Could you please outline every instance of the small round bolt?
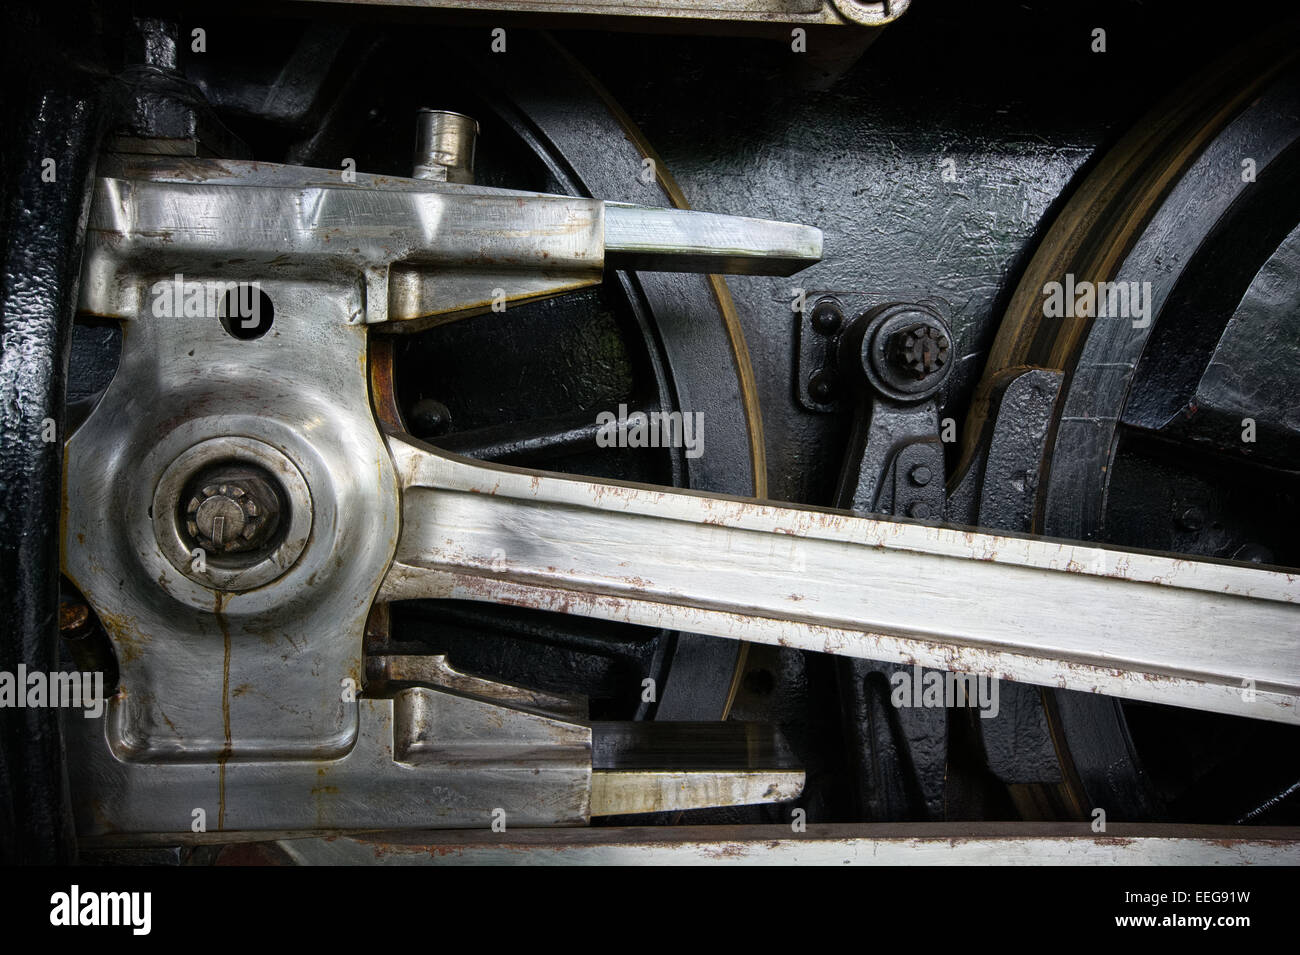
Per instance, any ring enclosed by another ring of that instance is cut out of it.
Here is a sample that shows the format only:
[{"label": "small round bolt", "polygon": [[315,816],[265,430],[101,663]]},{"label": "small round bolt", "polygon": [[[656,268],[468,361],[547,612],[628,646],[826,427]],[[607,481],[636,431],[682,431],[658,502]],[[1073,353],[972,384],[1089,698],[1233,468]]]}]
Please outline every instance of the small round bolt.
[{"label": "small round bolt", "polygon": [[254,476],[231,477],[225,480],[218,479],[207,482],[190,497],[185,509],[186,530],[200,546],[215,553],[237,553],[257,549],[269,540],[278,523],[280,500],[266,481]]},{"label": "small round bolt", "polygon": [[818,302],[814,308],[811,317],[812,327],[818,332],[825,335],[833,335],[839,330],[843,322],[843,315],[838,305],[829,301]]},{"label": "small round bolt", "polygon": [[1245,543],[1236,550],[1233,555],[1234,560],[1266,564],[1271,564],[1275,562],[1275,557],[1273,551],[1266,547],[1255,543]]},{"label": "small round bolt", "polygon": [[817,402],[825,405],[834,399],[837,385],[836,377],[833,371],[829,369],[822,369],[813,375],[808,386],[810,396]]},{"label": "small round bolt", "polygon": [[907,512],[908,516],[917,519],[928,519],[931,515],[931,510],[928,504],[924,502],[918,501],[910,505]]},{"label": "small round bolt", "polygon": [[86,603],[65,601],[60,603],[58,615],[60,635],[66,638],[75,638],[82,635],[88,628],[90,624],[90,612]]},{"label": "small round bolt", "polygon": [[450,431],[452,424],[451,413],[445,404],[433,398],[423,398],[415,403],[410,412],[409,423],[413,434],[421,438],[438,437]]},{"label": "small round bolt", "polygon": [[930,324],[919,323],[894,332],[890,337],[886,349],[889,361],[897,368],[919,381],[939,372],[949,360],[950,342],[942,330]]},{"label": "small round bolt", "polygon": [[923,487],[929,484],[932,479],[932,472],[927,466],[919,465],[912,469],[910,473],[910,479],[916,486]]},{"label": "small round bolt", "polygon": [[1198,507],[1193,506],[1185,509],[1176,519],[1176,523],[1183,529],[1187,531],[1194,532],[1199,531],[1204,526],[1205,518],[1204,512]]}]

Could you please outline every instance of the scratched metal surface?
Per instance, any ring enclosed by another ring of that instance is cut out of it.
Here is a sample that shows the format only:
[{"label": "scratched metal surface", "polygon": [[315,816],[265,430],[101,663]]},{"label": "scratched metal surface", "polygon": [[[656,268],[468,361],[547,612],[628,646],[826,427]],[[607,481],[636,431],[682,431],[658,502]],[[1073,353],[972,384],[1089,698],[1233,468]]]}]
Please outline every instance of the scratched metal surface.
[{"label": "scratched metal surface", "polygon": [[518,831],[506,836],[470,832],[389,834],[282,840],[277,846],[298,864],[477,865],[523,864],[712,865],[718,864],[825,865],[1155,865],[1295,865],[1300,854],[1293,829],[1255,830],[1248,839],[1227,827],[1115,826],[1102,837],[1087,831],[1085,824],[1059,825],[962,823],[919,827],[907,824],[810,826],[805,833],[792,837],[787,826],[632,828],[564,832]]}]

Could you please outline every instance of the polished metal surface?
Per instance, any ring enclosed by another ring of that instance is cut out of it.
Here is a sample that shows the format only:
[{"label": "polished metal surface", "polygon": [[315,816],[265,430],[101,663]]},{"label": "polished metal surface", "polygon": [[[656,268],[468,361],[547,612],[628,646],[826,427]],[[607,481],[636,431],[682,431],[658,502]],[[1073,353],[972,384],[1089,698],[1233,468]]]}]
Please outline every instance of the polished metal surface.
[{"label": "polished metal surface", "polygon": [[794,800],[803,792],[805,777],[803,770],[716,770],[670,771],[665,770],[597,771],[592,773],[590,813],[592,817],[678,811],[715,807],[737,806]]},{"label": "polished metal surface", "polygon": [[[156,544],[175,570],[202,586],[228,592],[249,591],[277,578],[293,566],[307,545],[313,523],[312,498],[302,473],[289,457],[267,443],[246,437],[224,436],[201,441],[186,450],[166,466],[154,489],[151,511]],[[178,506],[188,495],[184,489],[198,476],[211,472],[212,466],[230,467],[230,462],[240,462],[245,470],[255,467],[276,483],[285,497],[288,513],[277,517],[278,535],[268,553],[238,551],[230,558],[225,557],[226,549],[210,549],[199,535],[197,505],[192,515],[187,502],[184,514],[178,514]]]},{"label": "polished metal surface", "polygon": [[782,802],[798,797],[804,789],[805,773],[775,726],[732,721],[713,723],[664,721],[592,722],[592,816],[678,811],[700,808]]},{"label": "polished metal surface", "polygon": [[414,158],[413,178],[427,180],[470,184],[474,182],[474,156],[479,129],[477,121],[460,113],[422,108],[417,114],[417,131]]},{"label": "polished metal surface", "polygon": [[112,832],[189,832],[200,809],[207,831],[231,830],[408,828],[417,826],[490,828],[497,819],[507,826],[582,825],[589,820],[591,779],[589,727],[431,688],[407,687],[386,698],[358,700],[354,705],[356,731],[345,751],[311,759],[234,760],[222,767],[209,762],[140,763],[115,752],[112,715],[94,721],[77,716],[66,720],[78,831],[85,835]]},{"label": "polished metal surface", "polygon": [[729,274],[790,275],[820,260],[822,253],[822,231],[807,226],[734,216],[609,202],[605,204],[605,253],[608,266],[645,271],[725,272]]},{"label": "polished metal surface", "polygon": [[[912,0],[635,0],[631,3],[620,0],[396,0],[400,5],[415,8],[482,11],[557,16],[643,18],[683,22],[696,21],[844,26],[881,26],[893,21],[907,10]],[[346,3],[391,3],[395,0],[334,0]]]},{"label": "polished metal surface", "polygon": [[[214,794],[222,788],[226,766],[249,760],[341,757],[358,737],[357,707],[339,689],[345,678],[360,684],[362,631],[379,575],[391,559],[397,531],[398,490],[392,465],[369,410],[364,374],[366,331],[353,319],[367,308],[358,270],[315,273],[311,281],[288,265],[276,270],[238,252],[239,236],[266,231],[267,212],[254,194],[195,186],[153,206],[147,190],[103,181],[87,234],[82,310],[122,319],[125,328],[120,368],[95,410],[67,441],[63,570],[93,605],[113,641],[121,668],[121,691],[109,702],[106,743],[123,761],[209,763]],[[250,568],[223,565],[214,554],[199,563],[175,528],[174,509],[180,490],[196,469],[225,458],[265,468],[296,498],[283,551]],[[251,342],[235,339],[214,315],[159,316],[154,306],[178,271],[195,283],[252,279],[274,300],[277,318],[271,332]],[[154,253],[172,221],[177,254],[159,270]]]},{"label": "polished metal surface", "polygon": [[[107,159],[95,191],[81,280],[81,312],[122,321],[125,331],[118,375],[67,444],[64,571],[97,610],[120,661],[120,683],[102,718],[67,723],[80,825],[84,832],[186,830],[202,808],[215,828],[321,828],[489,825],[496,810],[522,825],[573,825],[590,818],[591,728],[575,722],[576,701],[525,695],[437,664],[391,657],[379,665],[383,696],[367,696],[362,637],[373,598],[393,555],[400,521],[400,483],[368,403],[368,326],[459,316],[599,282],[606,259],[606,206],[601,201],[420,181],[250,163],[121,157]],[[696,261],[747,271],[786,271],[821,253],[818,230],[687,212],[676,225],[658,210],[615,212],[616,259],[630,250],[665,269]],[[277,486],[278,529],[246,550],[230,547],[225,522],[255,519],[229,483],[252,473]],[[270,306],[256,338],[222,321],[227,295],[252,285]],[[750,780],[728,788],[721,798],[781,799],[798,790],[790,776],[760,792]],[[680,805],[721,790],[679,778]],[[635,805],[637,787],[624,778],[609,805]],[[643,780],[646,802],[667,791],[658,778]]]},{"label": "polished metal surface", "polygon": [[1005,866],[1046,865],[1300,865],[1300,834],[1294,829],[1251,829],[1246,833],[1230,827],[1111,824],[1103,835],[1091,832],[1087,824],[1023,823],[901,823],[868,825],[811,825],[796,835],[790,825],[614,828],[575,831],[522,831],[346,835],[330,839],[310,837],[283,840],[277,844],[298,864],[407,865],[857,865],[982,865]]},{"label": "polished metal surface", "polygon": [[588,701],[582,696],[556,694],[490,679],[455,668],[444,654],[372,654],[366,656],[366,672],[368,685],[388,683],[412,683],[444,688],[518,707],[540,711],[567,719],[584,720],[589,716]]},{"label": "polished metal surface", "polygon": [[1292,723],[1300,720],[1300,578],[1283,570],[868,518],[650,487],[587,481],[456,459],[403,436],[387,436],[402,486],[403,521],[396,556],[378,597],[382,601],[427,597],[485,600],[878,660],[886,660]]}]

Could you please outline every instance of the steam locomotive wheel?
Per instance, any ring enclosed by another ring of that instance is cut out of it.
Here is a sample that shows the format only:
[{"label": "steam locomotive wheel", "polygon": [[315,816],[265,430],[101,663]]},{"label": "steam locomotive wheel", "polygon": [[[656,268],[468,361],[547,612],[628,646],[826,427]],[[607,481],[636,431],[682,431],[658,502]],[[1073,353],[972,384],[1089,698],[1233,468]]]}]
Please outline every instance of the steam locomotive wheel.
[{"label": "steam locomotive wheel", "polygon": [[[1300,371],[1295,277],[1300,255],[1300,75],[1292,52],[1253,48],[1223,62],[1126,136],[1091,170],[1044,237],[1009,305],[974,405],[974,422],[965,432],[973,443],[998,380],[1018,369],[1041,368],[1063,375],[1042,460],[1026,463],[1039,477],[1035,533],[1211,557],[1297,566],[1295,503],[1300,492],[1293,394]],[[1013,793],[1024,815],[1087,818],[1099,806],[1113,819],[1291,824],[1300,819],[1300,736],[1294,728],[1064,691],[1041,691],[1063,782]],[[1128,314],[1049,317],[1043,303],[1053,282],[1077,289],[1115,283],[1135,296]]]}]

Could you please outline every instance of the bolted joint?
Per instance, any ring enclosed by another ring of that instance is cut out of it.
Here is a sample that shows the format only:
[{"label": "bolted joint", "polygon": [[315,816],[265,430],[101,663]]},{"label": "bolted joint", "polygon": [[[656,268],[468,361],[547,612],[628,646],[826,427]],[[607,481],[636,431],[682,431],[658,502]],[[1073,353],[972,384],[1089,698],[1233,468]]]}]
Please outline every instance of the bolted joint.
[{"label": "bolted joint", "polygon": [[219,474],[190,496],[185,508],[186,528],[192,538],[203,548],[217,554],[232,554],[258,550],[269,542],[279,523],[280,500],[268,482],[259,477],[243,475],[224,479]]},{"label": "bolted joint", "polygon": [[887,358],[899,371],[914,377],[919,381],[939,372],[950,360],[950,341],[945,332],[934,324],[918,323],[893,333],[890,337],[886,349]]},{"label": "bolted joint", "polygon": [[308,546],[314,517],[313,499],[302,470],[281,451],[259,440],[242,436],[219,436],[197,442],[166,466],[155,485],[150,513],[156,543],[172,569],[211,591],[241,592],[261,587],[289,573]]},{"label": "bolted joint", "polygon": [[841,338],[838,347],[838,364],[859,377],[876,393],[891,400],[905,403],[925,400],[937,393],[954,367],[954,340],[947,322],[933,301],[913,303],[899,302],[875,307],[856,317]]}]

